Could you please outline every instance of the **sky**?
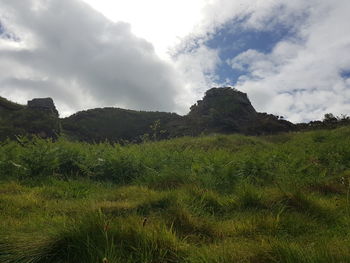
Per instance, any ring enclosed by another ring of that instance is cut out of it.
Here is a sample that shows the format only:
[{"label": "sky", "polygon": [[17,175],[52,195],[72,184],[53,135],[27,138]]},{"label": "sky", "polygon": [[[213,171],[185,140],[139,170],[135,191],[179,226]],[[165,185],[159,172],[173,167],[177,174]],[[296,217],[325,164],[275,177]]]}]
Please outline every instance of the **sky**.
[{"label": "sky", "polygon": [[205,91],[214,86],[231,86],[246,93],[257,110],[282,116],[293,122],[304,122],[323,118],[324,114],[330,112],[335,115],[350,114],[350,21],[348,17],[350,10],[350,0],[295,0],[291,1],[281,0],[127,0],[0,0],[0,95],[20,103],[36,97],[52,97],[62,117],[84,109],[109,106],[139,110],[171,111],[186,115],[190,106],[203,97]]}]

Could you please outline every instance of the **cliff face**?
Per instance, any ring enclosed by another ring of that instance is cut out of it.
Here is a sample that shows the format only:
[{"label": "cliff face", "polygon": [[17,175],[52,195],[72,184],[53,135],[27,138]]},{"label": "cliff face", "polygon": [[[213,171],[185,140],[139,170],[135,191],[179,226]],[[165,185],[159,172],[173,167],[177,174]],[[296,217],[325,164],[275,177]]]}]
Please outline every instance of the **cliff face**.
[{"label": "cliff face", "polygon": [[243,132],[247,126],[257,118],[257,113],[251,104],[246,94],[226,86],[225,88],[212,88],[206,92],[204,98],[191,107],[188,115],[187,116],[188,122],[192,127],[195,130],[199,132],[222,132],[226,133],[237,132]]},{"label": "cliff face", "polygon": [[206,115],[210,114],[210,110],[214,110],[222,114],[231,116],[236,118],[243,119],[249,118],[256,115],[256,112],[248,98],[246,93],[244,93],[229,87],[225,87],[223,88],[213,88],[207,91],[203,99],[198,101],[192,106],[191,106],[189,115]]},{"label": "cliff face", "polygon": [[52,99],[53,98],[35,98],[35,99],[28,101],[27,106],[30,109],[45,111],[48,113],[50,113],[57,116],[58,117],[59,115],[57,110]]}]

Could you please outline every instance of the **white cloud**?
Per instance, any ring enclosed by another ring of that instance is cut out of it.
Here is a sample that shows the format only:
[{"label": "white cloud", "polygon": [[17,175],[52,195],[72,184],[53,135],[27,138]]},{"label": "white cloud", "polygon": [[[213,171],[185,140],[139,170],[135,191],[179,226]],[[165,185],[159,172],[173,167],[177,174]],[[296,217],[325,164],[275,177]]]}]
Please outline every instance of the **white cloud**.
[{"label": "white cloud", "polygon": [[152,43],[155,47],[157,54],[164,58],[168,58],[167,53],[169,48],[171,48],[176,44],[180,43],[181,39],[192,32],[194,28],[203,18],[202,10],[206,4],[208,0],[178,0],[174,1],[154,0],[143,1],[141,0],[116,0],[112,1],[108,0],[83,0],[101,12],[110,19],[115,22],[124,21],[132,24],[132,32],[138,36],[146,39]]},{"label": "white cloud", "polygon": [[284,39],[277,44],[270,53],[264,54],[254,50],[248,50],[226,61],[236,70],[245,70],[249,72],[240,77],[237,88],[248,93],[254,106],[259,110],[284,115],[292,121],[302,121],[321,118],[325,112],[332,112],[337,115],[350,112],[349,82],[341,76],[341,71],[350,71],[350,23],[348,17],[350,10],[350,2],[346,0],[333,1],[323,0],[304,1],[300,0],[291,1],[273,0],[264,1],[254,0],[237,1],[223,0],[213,0],[206,10],[206,19],[202,24],[202,32],[211,33],[215,32],[227,22],[245,18],[241,27],[251,31],[270,30],[272,33],[276,26],[287,26],[292,28],[295,35],[294,38]]},{"label": "white cloud", "polygon": [[202,97],[204,93],[208,88],[216,85],[217,79],[215,72],[217,68],[219,63],[221,63],[217,50],[214,50],[202,45],[199,48],[195,49],[190,52],[182,53],[178,54],[174,60],[174,64],[185,84],[184,88],[177,98],[178,105],[182,105],[182,112],[187,113],[191,105],[197,100]]},{"label": "white cloud", "polygon": [[206,42],[221,28],[233,21],[240,21],[240,30],[275,32],[275,27],[289,27],[296,37],[281,40],[270,53],[265,54],[255,50],[248,50],[235,57],[225,58],[234,69],[249,72],[240,77],[237,87],[248,94],[257,110],[283,115],[293,121],[309,120],[319,118],[326,112],[337,114],[350,113],[350,80],[342,77],[341,72],[350,70],[350,23],[348,17],[350,2],[346,0],[295,0],[291,1],[277,0],[182,0],[174,1],[152,0],[148,1],[134,0],[126,1],[84,0],[102,13],[104,17],[78,0],[1,0],[0,21],[4,22],[8,31],[18,37],[21,41],[12,41],[0,37],[0,93],[18,101],[38,96],[53,96],[59,104],[61,110],[66,112],[87,107],[115,105],[122,107],[144,109],[175,110],[184,114],[190,105],[203,95],[204,91],[219,82],[215,72],[222,61],[218,58],[220,50],[214,50],[206,46]]},{"label": "white cloud", "polygon": [[71,113],[76,110],[96,106],[116,106],[136,109],[173,111],[177,109],[174,99],[182,86],[174,69],[156,55],[152,44],[143,39],[136,37],[131,31],[129,24],[122,22],[115,23],[111,22],[82,2],[77,0],[3,0],[1,3],[0,20],[5,26],[7,30],[12,32],[21,40],[17,43],[10,39],[3,39],[0,43],[0,68],[5,69],[0,71],[0,95],[6,96],[17,101],[22,101],[39,96],[52,96],[62,113]]}]

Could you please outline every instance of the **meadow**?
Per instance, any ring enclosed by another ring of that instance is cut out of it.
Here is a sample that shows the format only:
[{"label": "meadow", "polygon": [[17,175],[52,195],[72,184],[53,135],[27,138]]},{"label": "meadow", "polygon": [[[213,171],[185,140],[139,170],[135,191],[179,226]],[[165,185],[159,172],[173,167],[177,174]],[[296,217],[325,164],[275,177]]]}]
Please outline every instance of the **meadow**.
[{"label": "meadow", "polygon": [[93,144],[73,142],[60,138],[56,141],[20,138],[15,141],[5,141],[0,144],[0,263],[172,263],[281,262],[294,263],[350,262],[350,126],[336,129],[291,133],[268,136],[253,137],[237,135],[215,135],[195,138],[187,137],[156,142],[148,141],[138,144],[121,145],[105,143]]}]

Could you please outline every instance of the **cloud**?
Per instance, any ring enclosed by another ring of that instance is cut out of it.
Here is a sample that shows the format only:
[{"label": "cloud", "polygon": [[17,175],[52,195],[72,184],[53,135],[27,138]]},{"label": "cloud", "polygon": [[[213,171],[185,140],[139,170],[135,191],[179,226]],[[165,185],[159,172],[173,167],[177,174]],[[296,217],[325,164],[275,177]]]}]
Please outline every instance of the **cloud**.
[{"label": "cloud", "polygon": [[185,84],[181,94],[177,97],[177,101],[178,105],[182,105],[185,110],[183,112],[187,113],[191,105],[197,100],[202,97],[206,90],[210,87],[216,86],[217,81],[217,77],[215,73],[216,69],[221,62],[217,50],[211,49],[203,45],[191,51],[177,54],[177,56],[173,58],[174,60],[174,65],[178,72],[181,78]]},{"label": "cloud", "polygon": [[[254,106],[259,110],[282,115],[295,122],[319,119],[327,112],[332,112],[337,115],[343,114],[350,114],[350,97],[349,74],[345,73],[350,71],[350,26],[348,15],[350,8],[350,2],[346,0],[331,1],[325,0],[313,0],[309,1],[299,0],[292,1],[272,0],[263,1],[255,0],[213,0],[205,7],[205,18],[197,29],[185,42],[193,48],[187,48],[193,53],[193,49],[202,48],[206,45],[206,41],[212,39],[220,29],[227,27],[244,32],[273,32],[280,28],[288,28],[288,35],[277,41],[270,51],[264,51],[248,48],[233,57],[226,57],[225,60],[235,73],[242,74],[235,86],[242,91],[247,92]],[[227,47],[220,45],[216,51],[220,54],[220,50]],[[237,44],[242,40],[236,39]]]},{"label": "cloud", "polygon": [[113,23],[81,1],[77,0],[3,0],[1,3],[0,20],[7,32],[16,36],[18,40],[1,38],[0,44],[0,94],[22,102],[33,97],[41,96],[45,97],[52,96],[55,100],[61,113],[67,114],[79,109],[100,106],[116,106],[134,109],[171,111],[178,110],[174,100],[181,89],[182,84],[172,66],[162,60],[156,55],[152,44],[134,35],[129,24],[122,22]]},{"label": "cloud", "polygon": [[146,39],[155,45],[156,53],[163,57],[167,57],[168,49],[180,41],[180,39],[190,33],[195,25],[201,20],[202,16],[201,10],[206,5],[206,0],[178,0],[174,1],[154,0],[149,0],[145,1],[139,0],[117,1],[102,0],[83,0],[101,12],[113,21],[125,21],[132,24],[132,32],[141,37]]},{"label": "cloud", "polygon": [[[329,1],[325,0],[295,0],[291,1],[277,0],[194,0],[186,10],[187,0],[169,4],[159,0],[145,2],[133,0],[124,5],[121,1],[95,0],[86,0],[116,22],[112,22],[80,0],[2,0],[0,14],[0,95],[22,102],[33,97],[52,96],[62,113],[67,114],[79,109],[101,106],[115,106],[137,109],[178,111],[185,114],[189,106],[202,96],[204,91],[213,86],[228,85],[226,78],[230,72],[235,75],[232,79],[239,77],[235,87],[248,94],[253,104],[258,110],[282,115],[295,122],[322,118],[324,113],[331,112],[337,115],[350,112],[350,29],[348,18],[350,4],[348,0]],[[255,33],[269,32],[269,37],[275,42],[265,50],[252,45],[253,38],[238,38],[248,32],[250,37]],[[221,32],[229,32],[239,30],[230,36],[238,37],[214,47],[207,44]],[[168,60],[161,60],[156,54],[164,54],[170,45],[175,45],[171,50],[172,57]],[[236,53],[230,55],[225,45],[237,45]],[[286,27],[288,34],[273,38],[274,33],[279,34]],[[151,42],[135,36],[135,32]],[[131,25],[120,20],[129,21]],[[225,73],[220,72],[224,67]]]},{"label": "cloud", "polygon": [[298,29],[296,38],[286,39],[278,43],[270,53],[262,54],[253,50],[249,50],[228,61],[233,68],[245,67],[248,73],[239,79],[238,88],[247,92],[258,107],[264,110],[285,115],[292,121],[301,121],[321,118],[327,112],[332,112],[337,115],[350,112],[349,99],[349,84],[342,74],[344,70],[350,69],[350,31],[348,19],[348,12],[350,5],[349,1],[338,1],[331,4],[327,1],[313,1],[315,8],[309,15],[305,25]]}]

